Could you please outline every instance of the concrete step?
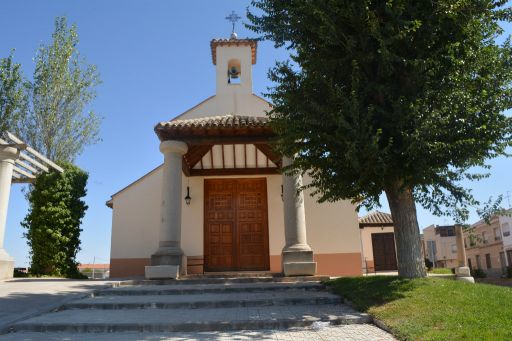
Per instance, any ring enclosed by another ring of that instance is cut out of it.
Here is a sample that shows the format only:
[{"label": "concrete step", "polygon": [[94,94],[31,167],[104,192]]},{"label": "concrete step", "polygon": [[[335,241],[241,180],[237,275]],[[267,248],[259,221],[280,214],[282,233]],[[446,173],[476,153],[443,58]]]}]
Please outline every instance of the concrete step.
[{"label": "concrete step", "polygon": [[342,303],[342,299],[338,296],[327,292],[309,292],[305,295],[303,291],[296,291],[280,292],[268,291],[266,292],[235,293],[200,294],[184,295],[153,295],[131,296],[105,296],[93,297],[69,303],[63,306],[62,309],[188,309],[211,308],[244,307],[279,306],[288,305],[313,305],[336,304]]},{"label": "concrete step", "polygon": [[36,332],[184,332],[189,332],[264,329],[278,329],[296,327],[305,327],[320,321],[338,324],[369,323],[372,319],[366,314],[357,312],[344,304],[326,304],[324,305],[303,305],[281,306],[204,309],[171,309],[167,310],[157,309],[94,310],[65,310],[36,317],[18,323],[13,326],[13,331]]},{"label": "concrete step", "polygon": [[281,282],[288,283],[311,282],[319,282],[328,280],[330,276],[306,276],[286,277],[279,275],[266,273],[258,274],[253,273],[242,276],[237,276],[237,274],[214,274],[192,275],[188,275],[178,280],[127,280],[117,283],[117,286],[150,285],[178,285],[201,284],[220,284],[243,283],[260,283]]},{"label": "concrete step", "polygon": [[154,295],[180,295],[195,294],[218,293],[253,292],[268,291],[287,291],[291,290],[298,291],[315,291],[326,290],[323,284],[316,282],[307,282],[291,283],[279,282],[263,283],[259,282],[257,283],[239,283],[207,284],[155,285],[145,285],[123,286],[98,291],[93,294],[95,296],[131,296]]}]

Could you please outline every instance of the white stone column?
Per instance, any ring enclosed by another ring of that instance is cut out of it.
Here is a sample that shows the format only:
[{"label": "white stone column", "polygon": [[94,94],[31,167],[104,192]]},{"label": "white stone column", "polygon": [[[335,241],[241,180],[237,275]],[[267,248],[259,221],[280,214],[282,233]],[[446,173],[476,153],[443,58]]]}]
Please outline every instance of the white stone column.
[{"label": "white stone column", "polygon": [[14,260],[9,255],[4,248],[4,242],[7,214],[8,206],[13,172],[14,162],[19,157],[19,149],[12,147],[0,146],[0,279],[12,278],[13,276]]},{"label": "white stone column", "polygon": [[[316,262],[313,261],[313,252],[307,243],[306,228],[306,222],[304,202],[304,195],[302,191],[298,192],[298,188],[302,186],[302,175],[294,175],[290,176],[283,174],[283,191],[284,211],[285,245],[282,252],[282,265],[285,276],[302,275],[314,275],[316,271]],[[291,165],[291,159],[287,157],[283,157],[283,167]]]},{"label": "white stone column", "polygon": [[176,278],[179,274],[183,253],[181,246],[181,225],[182,203],[184,199],[182,197],[182,156],[187,152],[188,148],[184,142],[178,141],[163,141],[160,145],[160,150],[164,155],[162,182],[161,219],[160,223],[159,246],[158,250],[151,256],[151,266],[146,267],[146,278]]}]

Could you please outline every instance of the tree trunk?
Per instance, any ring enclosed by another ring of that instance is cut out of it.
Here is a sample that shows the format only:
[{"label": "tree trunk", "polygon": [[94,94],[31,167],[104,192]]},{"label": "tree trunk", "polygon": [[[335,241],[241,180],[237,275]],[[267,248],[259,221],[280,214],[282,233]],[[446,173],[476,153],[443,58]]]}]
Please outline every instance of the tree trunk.
[{"label": "tree trunk", "polygon": [[393,220],[397,252],[398,268],[398,272],[401,277],[413,278],[426,277],[424,258],[422,251],[419,229],[416,212],[416,208],[413,196],[412,189],[408,187],[402,188],[401,183],[397,182],[385,189]]}]

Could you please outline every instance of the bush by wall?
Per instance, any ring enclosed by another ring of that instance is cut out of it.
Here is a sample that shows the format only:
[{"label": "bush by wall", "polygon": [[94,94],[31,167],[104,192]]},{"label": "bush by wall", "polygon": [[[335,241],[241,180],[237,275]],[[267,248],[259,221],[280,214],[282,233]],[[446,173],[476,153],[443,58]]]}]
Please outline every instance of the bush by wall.
[{"label": "bush by wall", "polygon": [[79,168],[69,163],[59,163],[64,170],[63,174],[54,170],[40,175],[32,186],[27,196],[30,204],[29,212],[21,225],[27,229],[25,236],[30,249],[31,259],[30,274],[35,275],[49,275],[73,278],[83,278],[77,268],[76,254],[80,249],[80,225],[88,207],[82,199],[86,194],[86,186],[88,174]]}]

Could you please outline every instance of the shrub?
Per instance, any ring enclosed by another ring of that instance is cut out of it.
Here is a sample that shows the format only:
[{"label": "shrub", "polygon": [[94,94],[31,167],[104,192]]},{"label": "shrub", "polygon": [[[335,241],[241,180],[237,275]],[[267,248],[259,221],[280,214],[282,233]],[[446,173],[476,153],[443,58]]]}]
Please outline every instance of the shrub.
[{"label": "shrub", "polygon": [[506,277],[508,278],[512,278],[512,266],[508,266],[506,270]]},{"label": "shrub", "polygon": [[31,258],[30,274],[38,276],[42,275],[61,276],[71,278],[85,278],[77,269],[76,255],[80,248],[80,226],[86,210],[87,206],[82,199],[86,194],[87,173],[69,163],[59,163],[65,172],[52,171],[40,175],[32,186],[28,196],[30,211],[21,225],[27,229],[25,233],[30,250]]},{"label": "shrub", "polygon": [[487,276],[487,274],[481,269],[475,269],[471,270],[471,276],[475,278],[486,278]]}]

